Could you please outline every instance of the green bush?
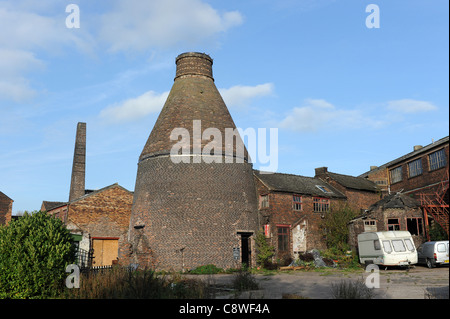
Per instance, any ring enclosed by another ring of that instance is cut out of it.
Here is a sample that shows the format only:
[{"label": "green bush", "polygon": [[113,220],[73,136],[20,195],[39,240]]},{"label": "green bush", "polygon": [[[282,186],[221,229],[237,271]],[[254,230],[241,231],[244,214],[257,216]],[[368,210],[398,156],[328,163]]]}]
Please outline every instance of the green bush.
[{"label": "green bush", "polygon": [[191,274],[215,274],[223,272],[223,269],[219,268],[212,264],[210,264],[206,265],[200,266],[190,271]]},{"label": "green bush", "polygon": [[71,235],[60,220],[50,216],[45,212],[36,212],[31,214],[27,214],[12,222],[7,226],[0,227],[0,298],[44,298],[53,297],[57,295],[67,276],[65,269],[67,265],[73,262],[74,256],[74,248],[72,244]]}]

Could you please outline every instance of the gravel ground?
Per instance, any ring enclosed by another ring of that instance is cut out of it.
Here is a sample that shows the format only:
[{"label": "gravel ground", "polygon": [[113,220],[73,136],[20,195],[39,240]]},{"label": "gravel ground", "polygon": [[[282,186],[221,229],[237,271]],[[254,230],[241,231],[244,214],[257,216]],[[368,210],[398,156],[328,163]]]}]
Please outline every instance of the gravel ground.
[{"label": "gravel ground", "polygon": [[[332,287],[344,282],[366,282],[377,275],[362,271],[352,272],[334,269],[325,269],[321,271],[304,271],[300,270],[280,272],[272,275],[253,275],[260,286],[260,290],[243,293],[239,298],[262,299],[280,299],[287,296],[314,299],[333,299]],[[379,269],[379,281],[371,280],[372,285],[379,282],[379,287],[372,290],[374,299],[424,299],[432,297],[449,299],[449,267],[445,266],[431,269],[421,266],[416,266],[408,270],[397,268]],[[204,275],[195,277],[220,286],[230,286],[235,275],[220,275]],[[231,294],[225,292],[216,296],[220,298],[236,298]]]}]

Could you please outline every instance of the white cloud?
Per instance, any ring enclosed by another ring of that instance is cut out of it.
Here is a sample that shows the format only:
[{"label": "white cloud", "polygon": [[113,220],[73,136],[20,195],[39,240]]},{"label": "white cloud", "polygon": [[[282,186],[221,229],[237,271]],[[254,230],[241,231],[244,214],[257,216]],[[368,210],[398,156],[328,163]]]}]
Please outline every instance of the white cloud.
[{"label": "white cloud", "polygon": [[118,104],[109,106],[100,112],[100,117],[111,122],[123,122],[135,120],[152,113],[156,113],[161,110],[168,96],[169,92],[166,92],[159,94],[153,91],[149,91],[135,98],[130,98]]},{"label": "white cloud", "polygon": [[228,107],[238,106],[242,106],[248,103],[251,99],[255,98],[269,95],[273,93],[274,87],[273,83],[267,83],[254,86],[243,86],[239,85],[226,89],[219,89],[223,99]]},{"label": "white cloud", "polygon": [[410,99],[404,99],[400,100],[395,100],[387,102],[387,109],[403,113],[415,113],[432,111],[437,110],[437,107],[430,102],[426,101],[422,101]]},{"label": "white cloud", "polygon": [[284,119],[278,124],[282,128],[289,129],[295,131],[307,132],[320,130],[337,129],[350,129],[366,127],[372,127],[374,128],[382,126],[384,122],[379,120],[375,120],[369,116],[365,115],[361,110],[356,109],[352,110],[344,109],[339,109],[330,103],[322,99],[305,99],[303,107],[294,107]]},{"label": "white cloud", "polygon": [[156,47],[170,47],[180,44],[191,45],[201,43],[232,27],[242,24],[243,18],[239,12],[231,11],[221,14],[208,4],[200,0],[158,0],[152,1],[128,0],[126,1],[116,1],[112,10],[101,17],[100,38],[108,44],[111,51],[143,50]]},{"label": "white cloud", "polygon": [[[83,31],[75,33],[65,27],[65,12],[61,9],[61,15],[46,16],[28,10],[37,10],[35,6],[25,6],[28,1],[17,1],[7,3],[1,2],[0,13],[0,42],[3,46],[0,50],[0,97],[19,101],[26,100],[36,92],[29,85],[26,74],[37,67],[44,67],[46,63],[42,58],[37,58],[38,52],[50,55],[59,54],[64,47],[75,48],[84,52],[90,52],[93,42],[90,36]],[[45,8],[60,6],[57,2],[47,2]]]}]

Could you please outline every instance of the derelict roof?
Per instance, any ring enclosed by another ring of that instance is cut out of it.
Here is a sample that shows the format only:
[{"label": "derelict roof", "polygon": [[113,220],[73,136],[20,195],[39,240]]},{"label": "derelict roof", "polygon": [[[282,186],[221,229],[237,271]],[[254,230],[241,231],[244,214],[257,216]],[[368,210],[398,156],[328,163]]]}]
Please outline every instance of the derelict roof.
[{"label": "derelict roof", "polygon": [[398,193],[394,193],[396,194],[391,194],[386,196],[382,199],[369,207],[369,211],[372,211],[380,207],[384,209],[391,208],[407,208],[405,207],[411,208],[420,207],[420,205],[417,200],[406,194]]},{"label": "derelict roof", "polygon": [[[344,195],[327,183],[318,178],[308,177],[298,175],[279,173],[262,173],[258,170],[254,170],[254,175],[272,191],[286,192],[300,194],[331,198],[346,198]],[[326,187],[330,192],[326,193],[316,186]]]}]

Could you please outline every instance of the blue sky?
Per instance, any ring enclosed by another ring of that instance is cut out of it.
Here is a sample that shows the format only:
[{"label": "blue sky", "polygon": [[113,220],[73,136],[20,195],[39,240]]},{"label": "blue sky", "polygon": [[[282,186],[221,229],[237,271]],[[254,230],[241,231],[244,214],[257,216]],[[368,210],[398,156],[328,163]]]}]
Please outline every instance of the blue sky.
[{"label": "blue sky", "polygon": [[[384,0],[288,0],[274,1],[256,0],[234,1],[180,0],[72,0],[0,0],[0,190],[14,200],[13,212],[39,209],[43,200],[64,201],[68,200],[76,126],[77,122],[87,122],[87,151],[86,188],[97,189],[117,182],[129,190],[134,190],[138,158],[173,82],[176,55],[189,51],[206,52],[214,59],[213,71],[216,85],[222,93],[237,126],[241,128],[278,128],[278,172],[314,176],[314,168],[326,166],[333,172],[357,176],[368,170],[371,165],[381,165],[412,150],[414,145],[426,145],[449,134],[449,84],[448,1]],[[68,4],[76,4],[80,10],[80,28],[67,28],[66,19],[72,12],[65,12]],[[379,28],[367,28],[366,19],[371,13],[365,10],[370,3],[379,7]]]}]

